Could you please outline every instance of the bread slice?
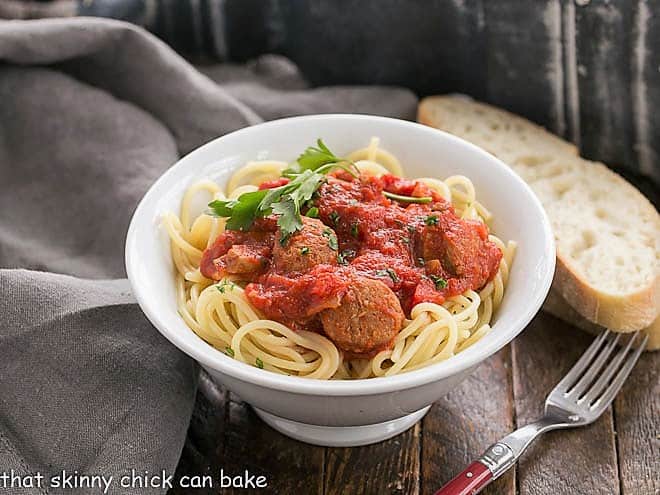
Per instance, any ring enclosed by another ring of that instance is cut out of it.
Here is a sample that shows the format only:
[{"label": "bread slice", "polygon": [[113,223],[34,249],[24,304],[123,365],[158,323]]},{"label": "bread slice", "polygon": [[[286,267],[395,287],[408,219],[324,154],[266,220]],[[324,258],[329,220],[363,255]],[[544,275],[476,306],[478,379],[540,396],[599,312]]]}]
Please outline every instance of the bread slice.
[{"label": "bread slice", "polygon": [[564,301],[589,321],[616,331],[629,332],[648,327],[656,321],[660,296],[659,270],[660,218],[657,211],[643,195],[618,175],[602,164],[580,158],[575,147],[531,122],[505,111],[464,97],[448,96],[435,96],[422,100],[418,110],[418,120],[472,142],[496,156],[513,168],[531,187],[543,203],[552,225],[557,243],[557,266],[553,289]]},{"label": "bread slice", "polygon": [[[595,335],[602,331],[603,327],[588,320],[581,315],[567,303],[559,293],[553,289],[550,292],[543,305],[543,310],[579,328]],[[648,350],[656,350],[660,349],[660,317],[657,317],[654,321],[645,331],[649,337],[646,348]]]}]

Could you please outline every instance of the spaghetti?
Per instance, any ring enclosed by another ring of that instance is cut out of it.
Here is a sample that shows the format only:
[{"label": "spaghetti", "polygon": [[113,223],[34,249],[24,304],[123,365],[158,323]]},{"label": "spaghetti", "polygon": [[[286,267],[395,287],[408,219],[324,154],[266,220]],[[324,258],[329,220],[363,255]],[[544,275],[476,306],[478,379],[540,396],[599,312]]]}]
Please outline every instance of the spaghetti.
[{"label": "spaghetti", "polygon": [[[206,277],[199,271],[203,253],[225,229],[227,220],[203,214],[194,215],[194,203],[201,194],[214,199],[237,199],[244,193],[258,190],[259,184],[278,179],[289,163],[269,160],[249,162],[231,177],[225,191],[213,181],[203,180],[192,185],[184,194],[179,216],[169,212],[163,219],[170,239],[172,257],[176,271],[177,303],[179,313],[189,327],[203,340],[237,360],[272,372],[318,379],[350,379],[389,376],[413,370],[445,360],[469,347],[490,332],[492,316],[502,301],[516,246],[515,242],[504,243],[491,233],[488,238],[503,253],[497,272],[480,290],[469,290],[447,298],[442,304],[423,302],[415,304],[390,346],[368,357],[350,357],[321,332],[291,328],[283,323],[266,318],[247,298],[244,285],[233,277],[225,275],[219,282]],[[456,175],[443,180],[428,178],[417,179],[450,203],[460,218],[490,224],[492,214],[477,200],[474,186],[467,177]],[[379,177],[388,174],[401,176],[404,170],[395,156],[380,147],[378,138],[372,138],[368,147],[350,153],[347,157],[363,175]]]}]

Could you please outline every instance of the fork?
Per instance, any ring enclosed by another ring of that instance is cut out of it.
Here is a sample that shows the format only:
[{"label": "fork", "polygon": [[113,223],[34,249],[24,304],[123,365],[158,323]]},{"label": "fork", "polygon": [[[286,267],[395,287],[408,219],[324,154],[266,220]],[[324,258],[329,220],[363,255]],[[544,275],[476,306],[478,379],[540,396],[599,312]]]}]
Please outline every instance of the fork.
[{"label": "fork", "polygon": [[645,347],[648,337],[641,332],[634,333],[618,352],[614,353],[622,334],[606,330],[598,336],[572,368],[549,394],[545,403],[545,411],[542,418],[515,431],[489,447],[480,458],[470,464],[466,469],[435,493],[435,495],[474,495],[513,466],[532,441],[541,434],[551,430],[583,426],[592,423],[605,411],[621,388]]}]

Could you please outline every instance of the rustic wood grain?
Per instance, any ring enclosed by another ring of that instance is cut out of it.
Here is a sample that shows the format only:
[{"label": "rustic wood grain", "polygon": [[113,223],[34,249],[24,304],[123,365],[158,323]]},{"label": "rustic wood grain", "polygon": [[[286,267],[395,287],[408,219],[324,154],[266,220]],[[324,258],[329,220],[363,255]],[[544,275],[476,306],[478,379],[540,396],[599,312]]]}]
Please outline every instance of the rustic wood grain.
[{"label": "rustic wood grain", "polygon": [[[174,495],[185,494],[246,493],[240,490],[220,490],[217,475],[221,467],[228,473],[239,474],[245,470],[267,476],[270,487],[262,493],[298,494],[302,493],[367,495],[377,493],[424,494],[431,493],[460,471],[489,445],[514,428],[514,407],[517,425],[527,424],[541,414],[545,396],[591,342],[592,337],[541,313],[513,344],[485,362],[463,383],[434,406],[421,424],[386,442],[359,448],[319,448],[300,443],[280,435],[261,422],[246,404],[221,390],[202,386],[197,401],[177,475],[211,474],[216,477],[216,488],[207,490],[172,489]],[[516,475],[513,470],[485,490],[485,494],[536,495],[594,493],[633,495],[655,495],[660,487],[660,440],[657,433],[660,420],[660,353],[644,355],[615,403],[614,422],[611,410],[591,427],[550,433],[538,440],[521,460]],[[616,425],[619,462],[617,466],[613,425]]]},{"label": "rustic wood grain", "polygon": [[[201,373],[194,409],[180,461],[177,467],[175,475],[176,482],[174,488],[169,493],[173,495],[183,495],[191,492],[187,489],[181,488],[178,480],[183,476],[203,476],[208,475],[214,477],[214,485],[217,484],[218,467],[222,464],[224,457],[224,439],[226,427],[226,403],[228,394],[225,390],[216,386],[206,374]],[[217,493],[217,489],[197,489],[193,491],[199,495],[209,495]]]},{"label": "rustic wood grain", "polygon": [[598,159],[612,165],[632,165],[634,158],[631,145],[633,128],[631,90],[631,47],[632,11],[629,0],[615,0],[608,2],[589,2],[585,5],[577,6],[575,11],[578,78],[580,101],[581,143],[581,153],[589,158]]},{"label": "rustic wood grain", "polygon": [[561,9],[562,24],[561,29],[563,55],[562,58],[564,112],[565,122],[564,131],[562,137],[574,143],[579,149],[581,136],[580,127],[580,105],[577,69],[575,12],[576,6],[574,0],[562,0]]},{"label": "rustic wood grain", "polygon": [[546,0],[534,2],[521,2],[516,0],[484,2],[484,45],[487,51],[487,65],[485,73],[488,83],[488,101],[529,118],[560,134],[564,134],[565,127],[562,56],[561,21],[561,5],[559,0]]},{"label": "rustic wood grain", "polygon": [[[563,430],[547,433],[535,442],[523,456],[518,464],[518,482],[520,495],[619,494],[619,484],[611,407],[591,426],[570,430]],[[542,312],[512,344],[514,395],[518,426],[522,426],[542,416],[545,397],[571,367],[592,341],[592,337]]]},{"label": "rustic wood grain", "polygon": [[203,375],[182,458],[177,469],[176,478],[186,475],[212,475],[215,486],[211,489],[187,489],[178,487],[170,491],[173,495],[194,493],[199,495],[245,493],[245,489],[238,488],[232,489],[220,488],[220,469],[228,476],[240,476],[247,470],[254,476],[264,475],[269,485],[258,493],[296,494],[323,494],[323,476],[324,448],[316,447],[295,441],[274,431],[259,419],[249,406],[234,395],[216,387]]},{"label": "rustic wood grain", "polygon": [[660,491],[660,352],[643,354],[614,403],[614,414],[617,438],[619,469],[623,495],[657,495]]},{"label": "rustic wood grain", "polygon": [[639,164],[638,171],[654,179],[656,184],[660,183],[660,114],[657,110],[660,106],[660,48],[660,0],[638,0],[634,7],[633,17],[631,57],[632,73],[631,83],[632,111],[634,124],[633,149]]},{"label": "rustic wood grain", "polygon": [[[423,421],[422,452],[422,494],[429,494],[441,487],[480,455],[490,445],[513,429],[513,399],[509,349],[505,348],[480,365],[477,370],[454,390],[435,404]],[[515,495],[515,474],[512,470],[484,490],[485,495]]]},{"label": "rustic wood grain", "polygon": [[419,495],[420,449],[420,425],[418,424],[405,432],[387,441],[372,445],[355,448],[328,448],[326,454],[325,481],[325,495],[342,495],[346,494],[357,495],[388,494]]},{"label": "rustic wood grain", "polygon": [[404,4],[398,0],[381,0],[377,2],[365,2],[361,0],[344,0],[337,2],[318,0],[299,2],[276,0],[278,27],[271,48],[295,60],[305,74],[314,85],[351,83],[386,84],[400,84],[423,94],[441,93],[460,90],[482,98],[485,87],[483,49],[480,34],[483,21],[480,6],[483,0],[467,0],[460,2],[429,2],[425,0],[409,0]]},{"label": "rustic wood grain", "polygon": [[[251,474],[267,476],[268,488],[259,491],[259,493],[275,493],[279,495],[323,494],[323,478],[324,448],[312,446],[289,438],[273,430],[260,420],[248,405],[231,394],[228,406],[223,462],[217,464],[223,466],[226,472],[240,474],[247,469]],[[223,490],[223,494],[243,494],[245,489]]]}]

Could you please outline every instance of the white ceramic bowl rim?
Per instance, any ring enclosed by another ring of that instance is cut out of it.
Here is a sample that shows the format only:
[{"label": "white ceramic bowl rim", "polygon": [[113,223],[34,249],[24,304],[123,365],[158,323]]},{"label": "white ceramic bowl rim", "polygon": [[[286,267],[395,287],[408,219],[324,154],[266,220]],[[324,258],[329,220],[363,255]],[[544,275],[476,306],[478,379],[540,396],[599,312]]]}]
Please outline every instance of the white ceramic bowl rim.
[{"label": "white ceramic bowl rim", "polygon": [[[457,137],[430,127],[412,122],[377,116],[349,114],[324,114],[278,119],[238,130],[209,142],[182,158],[162,175],[150,188],[136,209],[129,227],[126,244],[126,270],[137,301],[148,318],[164,336],[182,351],[195,359],[203,365],[235,378],[267,388],[302,394],[322,396],[369,395],[408,389],[451,376],[476,365],[502,348],[523,330],[539,310],[550,288],[555,268],[555,247],[550,224],[540,202],[526,183],[507,166],[480,148]],[[517,316],[508,329],[489,334],[493,336],[486,345],[479,347],[471,346],[452,358],[424,368],[394,376],[352,380],[317,380],[277,374],[235,360],[201,340],[193,344],[171,329],[156,309],[149,304],[136,281],[137,268],[141,258],[132,255],[130,245],[136,234],[137,219],[154,213],[147,210],[146,204],[151,202],[153,196],[158,194],[158,185],[166,180],[180,164],[182,160],[201,153],[215,142],[234,135],[253,132],[256,127],[276,127],[287,121],[307,121],[311,124],[328,119],[393,121],[400,125],[414,127],[416,132],[434,134],[441,133],[448,141],[455,141],[457,145],[471,148],[472,152],[480,155],[493,166],[501,168],[500,172],[508,175],[508,179],[526,191],[530,205],[539,214],[545,239],[545,251],[539,267],[539,276],[543,282],[537,291],[530,295],[529,303]]]}]

